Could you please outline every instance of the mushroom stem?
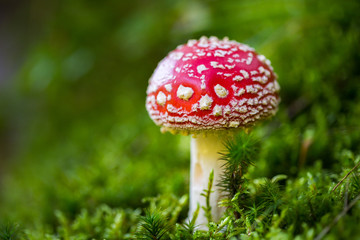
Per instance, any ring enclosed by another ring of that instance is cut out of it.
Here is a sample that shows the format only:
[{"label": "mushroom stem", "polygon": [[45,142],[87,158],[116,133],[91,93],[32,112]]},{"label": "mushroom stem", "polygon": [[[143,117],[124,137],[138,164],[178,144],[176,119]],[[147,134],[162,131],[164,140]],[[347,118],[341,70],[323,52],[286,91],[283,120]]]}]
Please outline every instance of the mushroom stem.
[{"label": "mushroom stem", "polygon": [[[212,190],[213,191],[210,196],[210,203],[213,221],[218,221],[221,217],[225,209],[217,205],[221,197],[221,193],[217,183],[219,182],[222,171],[221,167],[223,164],[221,160],[219,160],[220,156],[219,152],[223,152],[225,148],[223,144],[224,136],[220,136],[217,134],[207,134],[209,135],[200,134],[191,138],[191,156],[190,179],[190,203],[189,216],[191,219],[198,205],[206,207],[206,200],[204,196],[201,196],[201,193],[208,188],[209,175],[213,169],[214,173],[214,180]],[[208,222],[203,209],[201,207],[196,223],[200,229],[205,229]]]}]

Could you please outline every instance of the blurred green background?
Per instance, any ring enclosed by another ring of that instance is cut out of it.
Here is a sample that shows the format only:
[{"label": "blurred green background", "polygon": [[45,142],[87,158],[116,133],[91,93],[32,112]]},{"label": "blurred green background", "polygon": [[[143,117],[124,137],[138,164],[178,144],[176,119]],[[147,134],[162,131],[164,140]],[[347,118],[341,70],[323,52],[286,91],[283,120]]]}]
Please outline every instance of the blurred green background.
[{"label": "blurred green background", "polygon": [[161,134],[158,127],[150,120],[144,106],[148,80],[158,63],[168,52],[189,39],[210,36],[225,37],[248,44],[271,60],[281,86],[281,107],[276,117],[255,129],[256,134],[262,139],[261,153],[251,173],[253,177],[270,177],[281,173],[295,178],[299,170],[320,162],[328,171],[340,169],[343,149],[360,154],[360,1],[260,0],[196,0],[192,1],[168,0],[149,1],[143,0],[121,1],[21,0],[0,2],[0,217],[20,222],[25,226],[42,225],[56,225],[54,210],[60,210],[71,217],[79,213],[82,208],[92,209],[104,203],[112,207],[144,208],[143,197],[169,193],[179,196],[188,193],[189,151],[189,137]]}]

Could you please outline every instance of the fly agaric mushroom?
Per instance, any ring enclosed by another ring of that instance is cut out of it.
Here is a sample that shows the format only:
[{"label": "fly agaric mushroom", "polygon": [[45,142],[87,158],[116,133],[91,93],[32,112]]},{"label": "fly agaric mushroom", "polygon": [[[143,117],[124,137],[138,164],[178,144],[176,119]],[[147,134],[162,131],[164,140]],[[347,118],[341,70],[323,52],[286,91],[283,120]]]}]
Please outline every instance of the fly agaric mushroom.
[{"label": "fly agaric mushroom", "polygon": [[[187,44],[181,45],[167,55],[158,65],[149,81],[147,92],[146,107],[150,116],[157,125],[161,126],[162,132],[180,133],[185,135],[192,134],[191,143],[190,199],[190,217],[195,212],[198,203],[205,206],[205,199],[201,194],[203,190],[207,188],[209,174],[214,169],[214,181],[218,181],[222,171],[218,153],[224,151],[223,141],[226,136],[225,131],[241,128],[246,128],[261,120],[272,116],[276,113],[279,101],[279,86],[269,60],[262,55],[257,54],[252,47],[225,38],[221,40],[215,37],[201,37],[200,40],[189,40]],[[223,210],[217,206],[221,196],[219,189],[216,186],[210,200],[211,200],[212,214],[215,221],[219,219]],[[206,224],[207,220],[202,212],[198,217],[197,224]]]}]

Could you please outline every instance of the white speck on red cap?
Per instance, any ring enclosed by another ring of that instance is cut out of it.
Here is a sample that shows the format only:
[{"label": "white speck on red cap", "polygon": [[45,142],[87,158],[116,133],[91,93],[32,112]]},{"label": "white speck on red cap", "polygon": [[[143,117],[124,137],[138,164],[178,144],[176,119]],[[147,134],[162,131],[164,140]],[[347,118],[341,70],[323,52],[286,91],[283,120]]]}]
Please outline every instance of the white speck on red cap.
[{"label": "white speck on red cap", "polygon": [[219,63],[215,61],[211,61],[210,64],[213,68],[216,68],[225,69],[224,65],[220,64]]},{"label": "white speck on red cap", "polygon": [[165,89],[169,92],[171,92],[172,88],[171,84],[167,84],[163,86],[165,87]]},{"label": "white speck on red cap", "polygon": [[219,84],[217,84],[214,88],[216,95],[220,98],[225,98],[228,94],[228,90]]},{"label": "white speck on red cap", "polygon": [[242,69],[241,68],[240,72],[246,80],[247,79],[249,78],[249,74],[246,70]]},{"label": "white speck on red cap", "polygon": [[156,124],[161,126],[164,131],[177,131],[196,132],[202,130],[211,130],[244,127],[253,124],[262,119],[267,118],[275,114],[280,99],[279,94],[280,87],[277,81],[269,60],[262,55],[257,54],[254,49],[246,45],[227,39],[220,40],[215,37],[203,37],[199,40],[189,40],[187,44],[179,46],[160,62],[150,79],[147,92],[146,107],[150,116]]},{"label": "white speck on red cap", "polygon": [[226,105],[224,109],[224,114],[230,114],[231,113],[231,109],[229,105]]},{"label": "white speck on red cap", "polygon": [[215,105],[213,109],[213,112],[214,116],[221,116],[222,114],[222,107],[219,105]]},{"label": "white speck on red cap", "polygon": [[159,105],[164,106],[166,102],[166,95],[161,91],[160,91],[157,96],[156,100]]},{"label": "white speck on red cap", "polygon": [[224,57],[227,53],[227,51],[219,50],[215,50],[214,56],[217,57]]},{"label": "white speck on red cap", "polygon": [[225,64],[225,67],[229,69],[231,69],[235,68],[236,64],[230,65]]},{"label": "white speck on red cap", "polygon": [[237,91],[234,91],[234,96],[237,96],[238,97],[245,93],[245,89],[241,88]]},{"label": "white speck on red cap", "polygon": [[253,71],[250,71],[250,73],[252,76],[257,74],[259,73],[255,70],[251,70]]},{"label": "white speck on red cap", "polygon": [[178,88],[177,93],[177,97],[179,97],[181,99],[188,101],[192,96],[194,92],[194,90],[193,89],[189,87],[185,87],[182,85],[181,84]]},{"label": "white speck on red cap", "polygon": [[211,105],[212,105],[213,99],[206,94],[206,95],[201,97],[199,104],[200,104],[200,109],[202,110],[206,110],[210,109]]},{"label": "white speck on red cap", "polygon": [[235,81],[240,81],[244,79],[244,78],[238,75],[237,75],[232,79]]},{"label": "white speck on red cap", "polygon": [[201,72],[208,69],[209,68],[206,68],[204,64],[200,64],[202,65],[198,65],[197,67],[197,71],[200,75],[201,73]]}]

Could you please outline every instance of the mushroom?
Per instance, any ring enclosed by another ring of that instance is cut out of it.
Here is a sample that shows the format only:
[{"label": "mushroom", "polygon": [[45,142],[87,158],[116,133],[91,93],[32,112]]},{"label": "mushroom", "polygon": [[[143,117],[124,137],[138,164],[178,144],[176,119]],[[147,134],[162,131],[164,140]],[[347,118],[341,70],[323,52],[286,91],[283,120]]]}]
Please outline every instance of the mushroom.
[{"label": "mushroom", "polygon": [[[212,170],[214,171],[214,181],[218,181],[222,172],[219,152],[224,151],[223,140],[232,136],[235,129],[246,128],[261,120],[272,116],[276,113],[279,101],[279,86],[269,60],[262,55],[257,54],[252,47],[225,38],[221,40],[215,37],[201,37],[200,40],[189,40],[186,44],[178,46],[175,50],[170,52],[158,65],[149,81],[147,92],[146,105],[147,111],[154,122],[161,127],[162,132],[180,133],[185,135],[192,134],[191,143],[190,196],[190,207],[189,214],[191,217],[199,204],[205,206],[205,198],[200,194],[207,188],[209,175]],[[222,195],[216,185],[211,196],[210,202],[214,221],[219,220],[224,210],[217,205]],[[204,226],[207,221],[203,212],[198,215],[197,224]]]}]

